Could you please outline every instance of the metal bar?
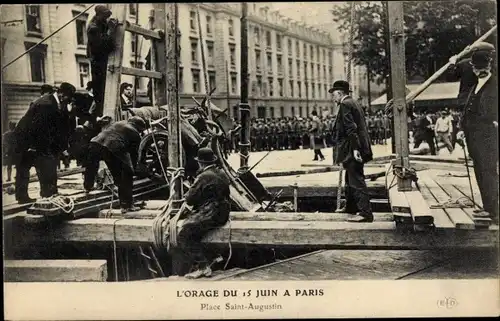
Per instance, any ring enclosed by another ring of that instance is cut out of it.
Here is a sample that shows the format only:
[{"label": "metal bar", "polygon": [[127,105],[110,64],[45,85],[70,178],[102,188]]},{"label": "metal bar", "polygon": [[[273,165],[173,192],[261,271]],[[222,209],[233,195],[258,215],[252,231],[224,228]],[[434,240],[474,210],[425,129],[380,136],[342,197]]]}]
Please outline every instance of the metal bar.
[{"label": "metal bar", "polygon": [[[394,99],[393,110],[395,129],[396,159],[394,164],[408,169],[410,165],[409,160],[408,128],[407,117],[407,108],[405,100],[406,88],[405,55],[404,30],[403,9],[403,1],[387,1],[389,17],[390,46],[391,58],[390,62],[391,68],[392,91]],[[402,178],[398,176],[397,181],[398,187],[398,191],[412,191],[411,180],[408,176]]]},{"label": "metal bar", "polygon": [[161,72],[148,70],[138,69],[140,68],[121,67],[122,72],[121,73],[125,75],[132,75],[138,77],[144,77],[157,79],[161,79],[163,76]]},{"label": "metal bar", "polygon": [[242,128],[240,132],[240,172],[245,172],[248,168],[248,164],[250,145],[249,136],[250,138],[250,107],[248,101],[248,77],[249,79],[248,70],[248,17],[247,19],[248,11],[248,4],[245,2],[242,3],[241,26],[241,68],[240,79],[241,83],[240,92],[241,98],[239,106],[240,113],[240,117]]}]

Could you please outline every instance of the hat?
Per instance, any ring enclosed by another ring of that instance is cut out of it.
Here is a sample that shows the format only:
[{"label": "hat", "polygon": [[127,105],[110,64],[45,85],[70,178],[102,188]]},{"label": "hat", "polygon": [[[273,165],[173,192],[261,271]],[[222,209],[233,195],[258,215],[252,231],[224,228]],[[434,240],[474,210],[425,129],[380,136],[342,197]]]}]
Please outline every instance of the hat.
[{"label": "hat", "polygon": [[217,161],[217,157],[211,149],[207,147],[203,147],[205,148],[200,148],[197,153],[197,157],[195,157],[195,160],[201,163],[215,163],[213,162]]},{"label": "hat", "polygon": [[72,84],[65,82],[63,82],[59,87],[58,92],[65,94],[71,97],[75,94],[76,90],[76,89]]},{"label": "hat", "polygon": [[42,94],[47,93],[53,93],[54,91],[54,87],[48,84],[43,84],[41,87],[40,91]]},{"label": "hat", "polygon": [[86,90],[88,91],[93,88],[93,84],[92,81],[88,81],[86,85]]},{"label": "hat", "polygon": [[105,5],[97,5],[95,8],[96,15],[107,15],[111,16],[112,13],[110,9]]},{"label": "hat", "polygon": [[480,42],[480,43],[476,45],[472,48],[471,63],[473,65],[477,67],[482,68],[486,67],[490,63],[492,59],[491,55],[495,52],[495,48],[492,44],[485,42]]},{"label": "hat", "polygon": [[129,123],[135,128],[139,131],[141,132],[146,129],[146,124],[142,117],[137,116],[133,116],[128,119],[128,123]]},{"label": "hat", "polygon": [[332,93],[336,90],[342,90],[346,92],[350,92],[349,88],[349,84],[348,82],[343,80],[338,80],[340,81],[335,81],[332,88],[330,88],[328,92],[331,93]]}]

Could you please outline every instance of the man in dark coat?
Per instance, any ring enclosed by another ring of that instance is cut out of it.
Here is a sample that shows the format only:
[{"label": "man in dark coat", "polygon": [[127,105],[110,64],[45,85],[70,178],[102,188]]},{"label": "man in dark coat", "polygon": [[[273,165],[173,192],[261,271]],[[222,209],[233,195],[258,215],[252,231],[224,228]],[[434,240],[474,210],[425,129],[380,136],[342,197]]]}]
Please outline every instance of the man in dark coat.
[{"label": "man in dark coat", "polygon": [[435,135],[434,130],[435,126],[435,122],[432,116],[432,114],[428,109],[423,116],[417,121],[416,126],[416,132],[415,137],[414,148],[417,149],[424,140],[428,144],[430,149],[431,155],[436,155]]},{"label": "man in dark coat", "polygon": [[120,85],[120,97],[121,109],[122,111],[126,111],[131,108],[133,107],[133,100],[132,102],[133,96],[133,85],[129,83],[125,82]]},{"label": "man in dark coat", "polygon": [[35,166],[40,185],[40,197],[48,197],[57,194],[57,169],[60,154],[68,150],[68,141],[71,125],[67,106],[71,101],[76,90],[74,86],[68,83],[62,83],[57,92],[51,95],[45,94],[33,102],[26,113],[17,124],[15,131],[17,161],[16,166],[16,200],[20,203],[29,203],[35,201],[28,196],[29,172],[31,167]]},{"label": "man in dark coat", "polygon": [[325,158],[321,151],[321,148],[323,144],[323,141],[321,135],[321,123],[316,110],[312,110],[312,126],[310,130],[309,131],[311,139],[311,147],[314,151],[314,156],[313,161],[323,161]]},{"label": "man in dark coat", "polygon": [[478,216],[491,216],[494,221],[498,222],[499,206],[498,150],[498,91],[497,76],[492,66],[492,54],[494,47],[490,44],[486,43],[482,43],[480,48],[486,47],[490,50],[473,50],[471,60],[473,71],[477,78],[477,83],[471,89],[467,98],[463,114],[461,126],[463,132],[459,132],[456,136],[465,136],[468,150],[474,162],[474,170],[483,203],[484,212],[474,214]]},{"label": "man in dark coat", "polygon": [[346,194],[346,209],[347,213],[358,214],[347,220],[351,222],[373,222],[373,216],[364,174],[364,163],[372,160],[373,156],[367,127],[362,109],[349,94],[349,83],[341,80],[335,82],[333,86],[329,91],[332,95],[335,102],[339,104],[339,109],[335,126],[334,133],[336,144],[334,160],[334,164],[342,164],[345,170]]},{"label": "man in dark coat", "polygon": [[211,269],[208,261],[205,255],[201,241],[208,231],[225,224],[229,220],[230,206],[230,183],[227,175],[216,166],[217,158],[209,147],[199,148],[196,159],[200,167],[199,173],[194,182],[185,196],[185,201],[187,212],[187,217],[184,221],[178,233],[177,239],[180,249],[190,258],[197,270],[185,276],[188,278],[197,278],[211,275]]},{"label": "man in dark coat", "polygon": [[95,8],[96,15],[92,18],[87,29],[87,56],[90,60],[91,66],[91,72],[94,98],[96,105],[96,116],[102,116],[103,112],[104,95],[108,58],[109,54],[114,50],[115,44],[114,38],[116,27],[118,23],[116,19],[110,19],[112,12],[104,5],[97,5]]},{"label": "man in dark coat", "polygon": [[133,116],[127,120],[115,122],[101,132],[91,140],[88,155],[84,177],[84,187],[87,192],[91,191],[94,187],[95,179],[99,169],[99,163],[101,159],[104,160],[113,178],[114,183],[118,188],[118,194],[120,201],[120,206],[123,213],[139,210],[133,204],[133,178],[138,158],[138,151],[141,140],[141,134],[146,128],[145,122],[141,117]]}]

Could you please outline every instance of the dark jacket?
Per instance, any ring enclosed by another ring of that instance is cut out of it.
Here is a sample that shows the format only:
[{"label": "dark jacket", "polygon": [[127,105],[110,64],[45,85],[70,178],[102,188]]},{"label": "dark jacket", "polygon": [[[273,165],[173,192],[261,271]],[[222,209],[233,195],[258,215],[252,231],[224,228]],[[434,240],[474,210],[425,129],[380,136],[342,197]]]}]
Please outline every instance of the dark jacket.
[{"label": "dark jacket", "polygon": [[127,103],[124,98],[123,98],[121,94],[120,97],[121,110],[124,111],[128,110],[133,107],[133,104],[132,99],[129,99],[129,102]]},{"label": "dark jacket", "polygon": [[466,102],[468,95],[473,87],[477,84],[477,78],[473,71],[471,64],[471,58],[460,60],[456,65],[450,66],[449,71],[450,77],[450,81],[460,81],[459,92],[457,99],[459,108],[462,109]]},{"label": "dark jacket", "polygon": [[465,108],[462,118],[463,120],[459,127],[464,129],[475,130],[479,129],[486,132],[486,131],[497,134],[497,129],[493,126],[493,121],[498,122],[498,87],[496,74],[492,74],[491,76],[479,91],[477,94],[474,93],[476,85],[472,87],[467,97]]},{"label": "dark jacket", "polygon": [[108,55],[113,51],[115,46],[113,37],[109,33],[109,28],[107,22],[98,22],[95,17],[90,20],[87,30],[87,58],[92,59],[98,61],[107,60]]},{"label": "dark jacket", "polygon": [[15,135],[17,143],[18,152],[26,151],[30,148],[36,150],[38,153],[55,155],[65,151],[68,147],[68,142],[71,125],[68,111],[65,105],[60,110],[54,95],[44,95],[31,103],[29,109],[19,122],[15,129]]},{"label": "dark jacket", "polygon": [[353,100],[349,95],[344,101],[340,104],[334,131],[334,136],[337,143],[337,147],[335,150],[335,160],[337,164],[345,163],[353,159],[353,151],[357,149],[360,153],[364,163],[368,162],[373,159],[373,154],[371,149],[370,140],[363,110],[359,104]]},{"label": "dark jacket", "polygon": [[193,207],[193,212],[202,215],[207,215],[214,216],[214,218],[218,223],[223,224],[229,218],[229,207],[230,191],[229,187],[230,183],[228,177],[218,168],[214,165],[205,168],[196,178],[193,184],[185,196],[186,204]]},{"label": "dark jacket", "polygon": [[123,121],[119,121],[112,124],[91,140],[91,142],[99,144],[107,149],[124,163],[127,167],[133,171],[137,164],[138,156],[138,151],[141,140],[139,132],[130,124],[125,120]]}]

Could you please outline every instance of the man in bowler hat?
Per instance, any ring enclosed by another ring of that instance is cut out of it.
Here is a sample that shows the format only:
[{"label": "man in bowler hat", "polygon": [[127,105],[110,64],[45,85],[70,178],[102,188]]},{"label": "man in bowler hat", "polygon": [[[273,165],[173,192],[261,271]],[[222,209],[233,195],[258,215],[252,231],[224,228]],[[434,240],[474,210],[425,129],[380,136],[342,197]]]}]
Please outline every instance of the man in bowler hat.
[{"label": "man in bowler hat", "polygon": [[229,220],[230,204],[230,192],[229,188],[230,184],[229,180],[225,173],[217,167],[217,158],[212,149],[205,147],[199,149],[196,158],[200,168],[197,176],[193,184],[185,196],[186,211],[182,215],[187,215],[178,233],[177,239],[179,246],[182,251],[190,260],[193,265],[194,271],[186,275],[186,278],[194,278],[207,277],[211,276],[211,269],[203,248],[201,241],[208,231],[225,224]]},{"label": "man in bowler hat", "polygon": [[498,88],[496,71],[492,68],[494,47],[490,44],[484,42],[472,48],[471,64],[473,72],[477,78],[477,82],[470,90],[464,107],[462,119],[460,126],[461,131],[456,136],[461,137],[465,136],[468,151],[474,162],[474,171],[481,195],[484,211],[475,213],[476,216],[488,216],[498,223],[499,207],[499,188],[498,165],[499,158],[498,153]]},{"label": "man in bowler hat", "polygon": [[339,105],[339,109],[334,129],[334,138],[336,145],[334,156],[334,160],[335,164],[342,164],[345,170],[346,194],[346,213],[357,214],[347,220],[350,222],[373,222],[373,215],[372,211],[364,174],[364,164],[373,158],[367,126],[365,121],[363,109],[349,94],[349,83],[343,80],[335,81],[333,86],[329,91],[332,95],[333,100]]}]

